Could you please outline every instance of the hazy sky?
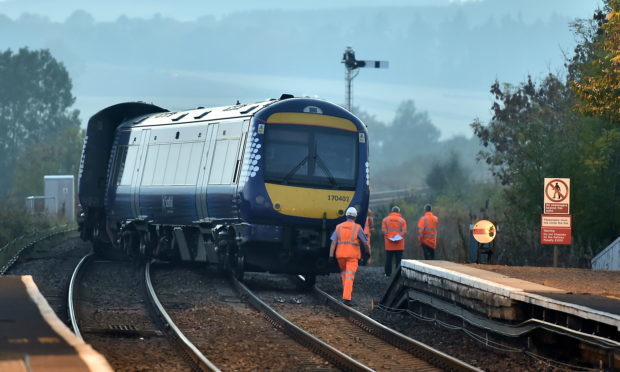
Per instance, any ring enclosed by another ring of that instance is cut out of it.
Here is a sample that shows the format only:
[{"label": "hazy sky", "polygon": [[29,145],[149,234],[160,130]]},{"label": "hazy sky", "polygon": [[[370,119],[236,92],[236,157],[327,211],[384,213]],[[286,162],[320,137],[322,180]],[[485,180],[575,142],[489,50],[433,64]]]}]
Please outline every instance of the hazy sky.
[{"label": "hazy sky", "polygon": [[[278,97],[282,92],[303,96],[314,96],[338,103],[344,103],[344,68],[338,59],[349,41],[337,40],[335,45],[318,52],[333,55],[334,63],[327,68],[324,78],[310,77],[303,74],[303,66],[296,76],[280,76],[273,72],[253,73],[244,70],[215,73],[207,70],[165,70],[141,69],[119,73],[115,69],[122,66],[98,65],[90,64],[83,66],[81,71],[71,71],[78,108],[83,122],[103,107],[123,101],[145,100],[173,110],[202,106],[233,104],[236,99],[254,101]],[[500,21],[507,14],[528,23],[533,23],[559,16],[567,19],[588,18],[601,2],[597,0],[477,0],[463,1],[437,0],[316,0],[309,2],[286,0],[243,0],[208,2],[197,0],[12,0],[0,0],[0,14],[16,20],[24,13],[36,14],[61,23],[77,10],[83,10],[91,14],[97,23],[117,20],[122,14],[131,18],[152,18],[155,14],[184,21],[193,21],[205,15],[220,17],[240,12],[249,13],[253,10],[264,9],[303,11],[307,9],[340,9],[354,7],[369,7],[378,8],[419,6],[454,9],[460,5],[476,6],[475,10],[468,13],[469,18],[478,17],[478,22],[486,22],[491,16]],[[457,134],[472,135],[468,124],[477,117],[484,121],[490,118],[491,98],[487,88],[495,78],[506,82],[506,76],[497,76],[496,71],[490,71],[480,80],[486,88],[467,89],[423,85],[419,83],[398,84],[394,76],[405,61],[391,60],[390,70],[362,70],[354,82],[354,104],[385,122],[390,122],[399,103],[412,98],[419,109],[428,112],[433,123],[441,130],[443,139]],[[185,89],[177,90],[174,94],[143,96],[126,89],[119,89],[115,92],[105,92],[100,86],[101,79],[116,77],[135,78],[135,85],[153,85],[159,81],[164,85],[187,76],[194,80],[196,84],[227,85],[237,92],[242,92],[247,96],[191,96]],[[537,60],[515,67],[521,80],[509,82],[516,84],[531,73],[538,79],[544,73],[555,72],[562,67],[562,50],[571,50],[570,37],[566,32],[558,40],[556,50],[549,50]],[[44,35],[38,39],[42,46],[60,52],[60,58],[74,53],[79,57],[79,50],[66,50],[66,55],[62,53],[67,44],[62,40],[47,40]],[[356,48],[358,59],[386,59],[385,54]],[[0,43],[0,50],[24,46],[10,43],[11,38],[6,36],[7,44]],[[383,82],[380,77],[391,77]],[[429,24],[437,21],[427,18]]]},{"label": "hazy sky", "polygon": [[223,1],[179,0],[174,1],[166,0],[39,0],[0,0],[0,13],[15,19],[25,12],[44,15],[56,21],[64,21],[74,10],[81,9],[94,15],[97,20],[112,20],[121,15],[136,17],[147,18],[155,14],[159,14],[181,20],[193,20],[200,16],[208,14],[223,15],[231,13],[261,9],[297,10],[312,9],[327,9],[361,7],[400,7],[423,6],[442,6],[469,3],[482,3],[497,7],[515,8],[522,14],[537,14],[542,18],[548,17],[552,12],[561,15],[572,17],[578,17],[588,14],[602,2],[598,0],[563,0],[560,7],[557,1],[541,0],[534,1],[530,0],[314,0],[309,2],[288,0],[245,0]]}]

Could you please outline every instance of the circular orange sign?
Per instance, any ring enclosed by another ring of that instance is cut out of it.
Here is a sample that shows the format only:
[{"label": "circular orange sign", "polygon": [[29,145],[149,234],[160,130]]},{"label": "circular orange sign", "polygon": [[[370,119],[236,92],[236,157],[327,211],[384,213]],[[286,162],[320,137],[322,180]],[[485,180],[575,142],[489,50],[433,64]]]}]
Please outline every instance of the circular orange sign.
[{"label": "circular orange sign", "polygon": [[487,220],[480,220],[474,224],[472,234],[473,232],[474,239],[480,243],[484,244],[493,241],[495,237],[497,232],[496,228],[493,223]]}]

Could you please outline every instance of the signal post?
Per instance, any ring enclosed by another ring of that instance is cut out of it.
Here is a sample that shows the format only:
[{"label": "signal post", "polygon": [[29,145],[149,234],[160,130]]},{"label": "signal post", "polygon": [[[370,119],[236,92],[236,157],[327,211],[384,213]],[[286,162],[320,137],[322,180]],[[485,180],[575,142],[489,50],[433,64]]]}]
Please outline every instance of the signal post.
[{"label": "signal post", "polygon": [[352,81],[359,73],[359,71],[354,71],[360,68],[388,68],[389,62],[385,61],[367,60],[356,60],[355,53],[351,47],[347,47],[343,55],[341,63],[344,63],[346,71],[345,77],[346,83],[346,98],[345,96],[347,110],[351,111],[352,105]]}]

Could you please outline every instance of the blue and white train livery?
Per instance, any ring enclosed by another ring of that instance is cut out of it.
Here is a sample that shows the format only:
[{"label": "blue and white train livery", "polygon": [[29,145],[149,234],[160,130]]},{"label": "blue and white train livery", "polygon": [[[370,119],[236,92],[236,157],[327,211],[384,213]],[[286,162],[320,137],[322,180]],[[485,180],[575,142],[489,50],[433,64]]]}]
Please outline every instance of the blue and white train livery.
[{"label": "blue and white train livery", "polygon": [[279,99],[249,104],[171,112],[156,106],[139,102],[118,104],[102,110],[90,119],[82,156],[79,183],[79,195],[82,208],[80,228],[82,238],[92,241],[97,254],[105,256],[128,255],[187,261],[201,261],[231,268],[239,275],[246,271],[262,271],[314,275],[327,273],[334,269],[327,265],[329,238],[336,224],[344,220],[344,212],[350,205],[359,209],[358,222],[364,224],[369,196],[368,137],[365,125],[347,110],[323,100],[283,96]]}]

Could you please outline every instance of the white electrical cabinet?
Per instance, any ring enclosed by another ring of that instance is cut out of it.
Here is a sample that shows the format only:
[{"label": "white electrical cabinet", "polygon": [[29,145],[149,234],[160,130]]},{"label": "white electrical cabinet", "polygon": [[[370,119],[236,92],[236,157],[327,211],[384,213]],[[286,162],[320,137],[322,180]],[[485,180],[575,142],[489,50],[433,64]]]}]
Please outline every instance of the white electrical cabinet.
[{"label": "white electrical cabinet", "polygon": [[44,178],[44,183],[45,209],[48,214],[57,216],[62,219],[73,221],[75,220],[75,202],[74,179],[74,175],[46,175]]}]

